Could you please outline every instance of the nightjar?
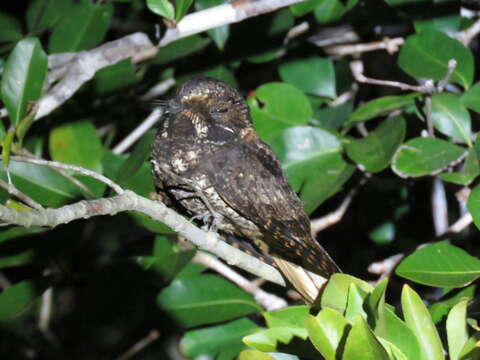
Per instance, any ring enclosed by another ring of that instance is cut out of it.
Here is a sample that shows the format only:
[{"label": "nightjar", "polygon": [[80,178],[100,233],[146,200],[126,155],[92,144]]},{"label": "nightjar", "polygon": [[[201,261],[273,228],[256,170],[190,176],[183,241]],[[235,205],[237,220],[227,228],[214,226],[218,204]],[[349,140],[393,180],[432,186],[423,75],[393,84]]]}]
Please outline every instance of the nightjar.
[{"label": "nightjar", "polygon": [[190,216],[200,219],[208,225],[212,223],[221,236],[250,242],[245,248],[253,249],[277,266],[294,288],[309,302],[313,302],[319,288],[310,285],[307,273],[293,263],[327,278],[340,270],[328,254],[311,235],[309,219],[298,196],[289,186],[280,164],[269,146],[259,139],[253,126],[247,105],[239,92],[220,80],[204,77],[197,77],[188,81],[181,87],[176,96],[166,102],[165,114],[153,144],[151,157],[152,171],[158,193],[165,203]]}]

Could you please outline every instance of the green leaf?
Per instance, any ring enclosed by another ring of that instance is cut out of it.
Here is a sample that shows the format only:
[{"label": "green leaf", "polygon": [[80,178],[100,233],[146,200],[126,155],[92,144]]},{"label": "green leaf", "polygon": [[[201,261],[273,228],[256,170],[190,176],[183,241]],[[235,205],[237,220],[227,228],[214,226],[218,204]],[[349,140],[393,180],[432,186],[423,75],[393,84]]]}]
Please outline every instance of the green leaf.
[{"label": "green leaf", "polygon": [[275,49],[260,53],[256,55],[246,58],[246,61],[253,63],[263,63],[268,62],[279,59],[280,58],[286,54],[286,50],[285,47],[278,47],[280,48],[275,48]]},{"label": "green leaf", "polygon": [[457,65],[450,79],[467,89],[472,85],[474,68],[473,56],[470,50],[456,40],[451,38],[443,33],[435,30],[425,30],[418,34],[409,36],[400,50],[399,59],[399,65],[405,72],[414,77],[429,78],[439,81],[443,79],[447,73],[449,60],[454,59],[457,61]]},{"label": "green leaf", "polygon": [[470,213],[477,228],[480,228],[480,185],[477,185],[472,191],[470,194],[467,204],[467,208]]},{"label": "green leaf", "polygon": [[467,306],[470,299],[465,299],[456,304],[452,309],[449,314],[447,318],[446,324],[448,344],[449,350],[449,355],[451,360],[455,360],[459,359],[459,355],[463,347],[468,340],[467,324],[466,320],[467,312]]},{"label": "green leaf", "polygon": [[267,312],[263,314],[265,318],[267,324],[269,328],[282,327],[289,328],[294,335],[303,339],[306,339],[308,335],[304,325],[310,309],[308,306],[290,306],[290,307],[283,309],[275,311]]},{"label": "green leaf", "polygon": [[154,63],[158,65],[162,65],[190,55],[203,49],[209,45],[210,40],[202,37],[198,35],[193,35],[188,37],[180,39],[171,43],[166,46],[161,48],[156,56],[152,61]]},{"label": "green leaf", "polygon": [[460,104],[460,98],[456,95],[448,93],[441,93],[432,95],[432,118],[434,126],[437,130],[453,139],[471,146],[471,121],[469,112]]},{"label": "green leaf", "polygon": [[413,332],[419,343],[421,351],[421,360],[440,360],[444,359],[442,344],[439,335],[431,318],[430,314],[418,294],[412,289],[408,285],[404,285],[401,297],[402,308],[405,320],[408,326]]},{"label": "green leaf", "polygon": [[420,359],[421,353],[420,347],[416,338],[416,337],[410,328],[390,309],[386,308],[385,311],[385,331],[381,334],[377,334],[377,336],[381,337],[393,344],[405,354],[408,359]]},{"label": "green leaf", "polygon": [[333,130],[338,130],[346,121],[349,117],[352,112],[353,108],[352,102],[348,102],[338,106],[331,107],[327,107],[320,109],[315,109],[314,117],[312,123],[326,129]]},{"label": "green leaf", "polygon": [[305,94],[292,85],[284,83],[272,82],[263,85],[256,89],[254,96],[248,98],[247,101],[250,107],[254,125],[259,136],[265,141],[270,142],[284,129],[291,126],[302,125],[306,125],[310,119],[313,113],[308,99]]},{"label": "green leaf", "polygon": [[429,307],[429,311],[432,316],[433,321],[437,324],[442,321],[444,321],[448,314],[451,309],[455,305],[460,301],[467,298],[474,298],[475,294],[476,285],[472,285],[467,287],[453,293],[452,297],[450,293],[444,295],[445,299],[438,301],[434,303]]},{"label": "green leaf", "polygon": [[55,128],[50,132],[49,141],[49,149],[53,160],[66,163],[80,166],[98,172],[102,173],[102,163],[103,149],[95,128],[91,122],[87,120],[74,122],[59,126]]},{"label": "green leaf", "polygon": [[14,42],[19,40],[22,38],[23,34],[22,28],[20,22],[13,16],[5,12],[0,11],[0,42]]},{"label": "green leaf", "polygon": [[316,7],[324,1],[325,0],[307,0],[296,4],[289,7],[290,11],[296,16],[302,16],[308,13],[313,11]]},{"label": "green leaf", "polygon": [[116,182],[121,186],[126,185],[137,173],[141,168],[147,161],[150,155],[152,144],[155,136],[156,130],[150,130],[143,135],[136,145],[134,149],[130,154],[127,159],[120,168],[117,174],[116,178]]},{"label": "green leaf", "polygon": [[0,322],[7,321],[17,316],[31,306],[37,296],[35,291],[33,282],[27,281],[23,281],[8,288],[0,293]]},{"label": "green leaf", "polygon": [[359,315],[366,319],[367,315],[363,308],[363,302],[367,296],[366,292],[361,290],[357,287],[355,283],[351,283],[349,287],[346,307],[345,312],[345,317],[348,322],[353,322],[355,318]]},{"label": "green leaf", "polygon": [[338,311],[338,312],[343,314],[347,306],[348,292],[352,283],[364,292],[369,293],[374,289],[371,285],[364,281],[349,275],[343,274],[334,274],[330,279],[326,286],[321,298],[321,304],[322,308],[328,307]]},{"label": "green leaf", "polygon": [[477,82],[472,88],[465,92],[460,98],[461,103],[468,108],[478,113],[480,113],[480,82]]},{"label": "green leaf", "polygon": [[95,90],[102,95],[117,91],[122,88],[126,88],[136,83],[139,79],[135,71],[135,67],[132,63],[130,58],[129,58],[107,67],[105,67],[96,72],[94,79],[95,83]]},{"label": "green leaf", "polygon": [[[27,194],[42,205],[49,207],[57,207],[75,199],[79,191],[71,182],[61,175],[48,167],[34,164],[10,161],[9,168],[13,184],[21,191]],[[4,164],[0,163],[0,178],[7,182],[6,168]]]},{"label": "green leaf", "polygon": [[357,4],[358,0],[347,0],[345,6],[344,3],[345,1],[342,2],[338,0],[323,0],[315,9],[315,18],[320,24],[324,24],[332,22],[337,20],[341,18],[346,12],[352,8]]},{"label": "green leaf", "polygon": [[147,6],[149,10],[156,14],[166,18],[172,21],[175,17],[175,10],[173,5],[167,0],[147,0]]},{"label": "green leaf", "polygon": [[261,309],[251,296],[224,279],[213,275],[201,275],[190,278],[184,278],[175,280],[166,288],[162,290],[157,299],[157,303],[184,327],[188,327],[219,322],[233,319],[248,314],[260,311]]},{"label": "green leaf", "polygon": [[476,332],[474,335],[469,338],[467,342],[462,349],[459,355],[459,359],[464,360],[476,360],[480,359],[480,349],[479,345],[480,339],[480,332]]},{"label": "green leaf", "polygon": [[[442,180],[454,183],[460,185],[469,185],[480,173],[480,166],[479,162],[478,153],[475,148],[471,148],[469,151],[464,164],[460,171],[440,174],[439,176]],[[476,144],[480,144],[478,141]]]},{"label": "green leaf", "polygon": [[352,140],[346,144],[346,151],[350,158],[360,164],[369,172],[378,172],[388,167],[395,152],[404,139],[406,130],[406,124],[403,117],[394,117],[385,120],[373,131],[365,138]]},{"label": "green leaf", "polygon": [[[185,15],[190,7],[193,1],[194,0],[176,0],[175,5],[176,5],[175,14],[175,18],[176,22],[180,21]],[[147,2],[148,5],[149,0]]]},{"label": "green leaf", "polygon": [[414,21],[414,27],[416,32],[419,33],[426,30],[435,30],[440,31],[453,38],[454,38],[459,30],[461,21],[461,17],[458,15],[454,15],[450,16],[436,17],[423,20]]},{"label": "green leaf", "polygon": [[288,327],[277,327],[269,329],[259,331],[251,335],[246,336],[243,340],[246,345],[261,351],[270,352],[277,351],[278,344],[289,344],[295,336],[295,332],[291,328],[287,326]]},{"label": "green leaf", "polygon": [[359,122],[370,120],[381,115],[388,113],[396,109],[402,108],[409,105],[413,104],[415,99],[421,94],[417,93],[412,93],[407,95],[393,96],[388,96],[377,98],[366,103],[357,108],[350,116],[345,126],[350,127],[355,124]]},{"label": "green leaf", "polygon": [[342,359],[347,360],[388,360],[389,358],[386,351],[370,329],[363,318],[359,314],[354,321],[353,326],[348,335],[345,345],[345,347]]},{"label": "green leaf", "polygon": [[73,8],[74,3],[70,0],[34,0],[30,2],[26,12],[26,21],[29,32],[36,34],[41,33],[51,28],[61,20],[63,16],[67,15],[68,11]]},{"label": "green leaf", "polygon": [[408,141],[399,147],[392,160],[392,168],[400,177],[417,177],[425,175],[434,175],[446,169],[447,167],[460,160],[467,155],[467,151],[463,148],[441,139],[431,138],[415,138]]},{"label": "green leaf", "polygon": [[[213,29],[207,31],[207,33],[214,42],[218,48],[218,49],[223,50],[230,33],[230,28],[228,24],[226,25],[220,26]],[[218,6],[229,2],[226,0],[196,0],[195,3],[195,10],[200,11],[214,6]]]},{"label": "green leaf", "polygon": [[347,164],[340,155],[342,150],[340,140],[334,135],[322,129],[304,126],[288,128],[280,132],[276,139],[272,143],[272,148],[278,157],[287,176],[290,184],[295,191],[299,192],[306,211],[310,213],[317,208],[320,203],[341,189],[344,182],[350,177],[354,170],[353,165]]},{"label": "green leaf", "polygon": [[335,75],[332,61],[328,59],[319,57],[311,57],[309,58],[294,60],[281,65],[278,69],[280,76],[284,82],[290,83],[305,92],[313,95],[331,98],[336,98]]},{"label": "green leaf", "polygon": [[403,260],[396,270],[398,275],[419,283],[432,286],[443,287],[460,287],[464,286],[480,277],[480,260],[473,257],[461,249],[445,242],[440,242],[424,247],[416,251]]},{"label": "green leaf", "polygon": [[219,65],[215,67],[203,72],[202,75],[212,77],[223,81],[235,88],[237,88],[238,84],[235,78],[231,72],[223,65]]},{"label": "green leaf", "polygon": [[336,360],[339,345],[346,339],[350,326],[343,316],[340,315],[337,311],[327,308],[323,308],[315,317],[311,316],[307,316],[306,325],[310,340],[326,360]]},{"label": "green leaf", "polygon": [[184,335],[180,343],[182,353],[190,358],[200,357],[202,355],[218,356],[234,348],[236,354],[245,348],[241,338],[252,333],[258,328],[256,324],[246,318],[242,318],[222,325],[195,330],[189,331]]},{"label": "green leaf", "polygon": [[47,71],[47,57],[41,47],[40,41],[36,38],[26,38],[18,42],[8,58],[2,76],[1,90],[2,98],[8,112],[11,123],[15,126],[25,117],[29,104],[39,99],[42,94],[42,88]]},{"label": "green leaf", "polygon": [[102,42],[109,27],[113,12],[113,5],[110,3],[93,3],[89,0],[83,0],[71,8],[71,9],[54,28],[50,37],[48,47],[50,53],[74,52],[91,49]]},{"label": "green leaf", "polygon": [[238,360],[275,360],[275,358],[268,354],[255,350],[245,350],[240,353]]}]

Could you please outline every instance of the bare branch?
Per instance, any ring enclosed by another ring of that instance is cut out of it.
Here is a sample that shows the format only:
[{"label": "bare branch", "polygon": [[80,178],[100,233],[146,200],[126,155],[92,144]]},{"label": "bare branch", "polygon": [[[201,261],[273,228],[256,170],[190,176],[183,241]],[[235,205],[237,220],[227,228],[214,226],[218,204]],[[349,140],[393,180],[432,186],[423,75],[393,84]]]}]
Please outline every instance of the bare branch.
[{"label": "bare branch", "polygon": [[43,209],[43,207],[37,202],[31,198],[27,195],[18,190],[13,183],[7,183],[0,179],[0,187],[4,188],[10,194],[16,197],[22,201],[26,204],[35,209]]},{"label": "bare branch", "polygon": [[247,292],[253,295],[257,303],[259,304],[268,311],[278,310],[287,306],[287,302],[283,299],[273,294],[268,293],[261,289],[254,283],[245,278],[213,256],[202,252],[197,252],[193,260],[194,261],[216,271],[217,272],[234,283]]},{"label": "bare branch", "polygon": [[159,96],[163,95],[175,85],[176,83],[175,79],[170,77],[160,82],[148,90],[144,95],[140,97],[140,100],[144,101],[148,101]]},{"label": "bare branch", "polygon": [[349,206],[356,192],[356,188],[348,194],[337,209],[323,217],[316,219],[311,220],[311,228],[312,236],[315,237],[321,231],[337,223],[341,220]]},{"label": "bare branch", "polygon": [[456,36],[457,40],[464,44],[466,46],[468,46],[475,36],[477,36],[480,32],[480,19],[479,17],[472,25],[466,29],[462,31],[458,32]]},{"label": "bare branch", "polygon": [[75,53],[59,54],[53,54],[49,56],[49,63],[50,71],[47,78],[47,84],[52,84],[58,80],[56,84],[51,87],[39,101],[39,109],[36,115],[35,121],[49,114],[67,100],[86,82],[93,78],[96,72],[102,68],[116,63],[127,58],[131,58],[133,63],[137,63],[155,56],[158,50],[150,41],[146,35],[142,33],[135,33],[120,39],[106,43],[92,50]]},{"label": "bare branch", "polygon": [[160,48],[178,39],[182,38],[224,25],[239,22],[248,18],[277,10],[277,9],[301,2],[302,0],[235,0],[233,2],[213,7],[187,15],[179,22],[175,28],[169,28],[162,39],[159,44]]},{"label": "bare branch", "polygon": [[440,236],[446,232],[448,228],[448,208],[445,190],[442,180],[437,177],[433,177],[433,184],[431,198],[432,215],[434,226],[436,236]]},{"label": "bare branch", "polygon": [[150,331],[148,335],[139,341],[135,344],[123,354],[116,359],[118,360],[126,360],[130,359],[159,338],[161,336],[160,335],[159,331],[154,329]]},{"label": "bare branch", "polygon": [[106,177],[93,171],[77,166],[58,162],[20,156],[13,156],[10,158],[14,161],[24,162],[58,168],[65,170],[69,170],[74,172],[94,178],[99,181],[104,183],[111,188],[118,194],[122,194],[124,191],[121,187]]},{"label": "bare branch", "polygon": [[393,54],[398,52],[400,46],[404,44],[404,39],[400,37],[392,39],[388,37],[386,37],[380,41],[373,42],[360,44],[334,45],[325,47],[324,50],[329,54],[335,56],[340,56],[360,54],[366,52],[368,52],[385,49],[389,54]]}]

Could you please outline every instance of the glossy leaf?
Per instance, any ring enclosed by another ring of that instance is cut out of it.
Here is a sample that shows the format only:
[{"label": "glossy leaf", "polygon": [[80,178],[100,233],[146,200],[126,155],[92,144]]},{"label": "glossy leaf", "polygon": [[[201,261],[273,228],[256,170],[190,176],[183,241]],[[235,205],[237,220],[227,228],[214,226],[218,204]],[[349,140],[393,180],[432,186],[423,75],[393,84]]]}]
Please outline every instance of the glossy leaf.
[{"label": "glossy leaf", "polygon": [[467,324],[466,320],[467,312],[467,306],[470,299],[465,299],[456,304],[451,310],[447,318],[446,324],[449,354],[451,360],[455,360],[459,359],[459,355],[463,347],[468,340]]},{"label": "glossy leaf", "polygon": [[98,136],[95,128],[89,120],[84,120],[59,126],[55,128],[50,132],[49,141],[49,149],[53,160],[66,163],[80,166],[98,172],[102,173],[102,164],[101,160],[103,155],[102,145]]},{"label": "glossy leaf", "polygon": [[348,333],[350,326],[346,319],[336,311],[329,308],[324,308],[314,317],[310,315],[306,321],[306,326],[310,340],[326,360],[336,360],[338,348],[341,342],[344,341]]},{"label": "glossy leaf", "polygon": [[324,0],[314,9],[315,17],[318,22],[322,24],[329,23],[337,20],[341,18],[346,12],[352,8],[357,4],[358,0],[349,0],[345,1],[333,0]]},{"label": "glossy leaf", "polygon": [[354,321],[353,326],[348,335],[346,342],[342,359],[347,360],[388,360],[389,358],[386,351],[370,329],[363,318],[358,314]]},{"label": "glossy leaf", "polygon": [[438,333],[427,309],[419,295],[412,289],[408,285],[404,285],[401,297],[402,308],[405,320],[408,326],[413,332],[419,343],[422,360],[440,360],[444,359],[442,344]]},{"label": "glossy leaf", "polygon": [[369,120],[381,115],[391,112],[393,110],[397,109],[413,104],[414,100],[421,94],[418,93],[412,93],[412,94],[396,96],[388,96],[377,98],[366,103],[358,107],[350,116],[346,124],[347,127],[354,125],[356,123]]},{"label": "glossy leaf", "polygon": [[480,332],[476,332],[474,335],[469,338],[467,342],[462,349],[459,355],[459,359],[464,360],[476,360],[480,359],[480,347],[478,346],[480,341]]},{"label": "glossy leaf", "polygon": [[319,4],[325,0],[307,0],[290,6],[290,11],[296,16],[302,16],[308,13],[313,11]]},{"label": "glossy leaf", "polygon": [[258,328],[256,324],[246,318],[242,318],[222,325],[194,330],[187,332],[183,337],[180,343],[181,351],[188,357],[192,358],[207,354],[211,356],[218,356],[233,349],[237,355],[240,350],[246,348],[242,341],[243,337],[252,333]]},{"label": "glossy leaf", "polygon": [[458,15],[453,15],[451,16],[434,17],[422,20],[414,21],[414,26],[417,33],[427,30],[435,30],[440,31],[453,38],[454,38],[459,30],[461,21],[461,17]]},{"label": "glossy leaf", "polygon": [[110,24],[113,13],[113,5],[110,3],[94,3],[89,0],[83,0],[71,8],[71,9],[54,28],[50,37],[48,47],[50,53],[72,52],[91,49],[103,41]]},{"label": "glossy leaf", "polygon": [[456,95],[448,93],[441,93],[432,95],[432,118],[435,128],[442,133],[450,137],[454,140],[465,143],[471,147],[471,121],[469,112],[460,104],[460,98]]},{"label": "glossy leaf", "polygon": [[316,109],[314,114],[314,118],[312,121],[312,123],[326,129],[334,130],[338,130],[347,120],[352,112],[353,108],[352,102],[348,102],[338,106],[331,107],[327,107],[320,109]]},{"label": "glossy leaf", "polygon": [[0,43],[5,42],[12,42],[17,41],[21,39],[23,35],[22,27],[19,21],[13,16],[5,12],[0,11]]},{"label": "glossy leaf", "polygon": [[170,20],[173,20],[175,16],[175,10],[173,5],[167,0],[147,0],[147,7],[154,13]]},{"label": "glossy leaf", "polygon": [[441,287],[462,287],[480,277],[480,260],[473,257],[461,249],[445,242],[439,242],[422,248],[416,251],[403,260],[396,270],[396,274],[409,279],[427,285]]},{"label": "glossy leaf", "polygon": [[401,48],[398,61],[400,66],[405,72],[414,77],[429,78],[439,81],[443,79],[447,72],[449,60],[453,59],[457,61],[457,65],[451,77],[451,81],[457,83],[467,89],[472,85],[474,68],[473,56],[470,50],[456,40],[451,38],[443,33],[435,30],[426,30],[418,34],[409,36]]},{"label": "glossy leaf", "polygon": [[158,65],[162,65],[190,55],[203,49],[208,46],[211,41],[207,38],[203,38],[198,35],[194,35],[181,39],[171,43],[166,46],[161,48],[156,56],[152,61]]},{"label": "glossy leaf", "polygon": [[480,82],[477,82],[474,86],[464,93],[463,94],[460,98],[461,103],[468,108],[478,113],[480,113]]},{"label": "glossy leaf", "polygon": [[294,60],[283,64],[279,66],[279,73],[282,80],[295,86],[305,92],[313,95],[331,98],[336,98],[335,74],[332,61],[331,60],[319,57],[311,57],[309,58]]},{"label": "glossy leaf", "polygon": [[363,305],[364,301],[367,296],[367,293],[358,288],[355,283],[351,283],[349,288],[346,307],[345,312],[345,317],[348,322],[353,322],[355,318],[359,315],[366,319],[367,315],[363,309]]},{"label": "glossy leaf", "polygon": [[455,291],[453,295],[447,293],[442,300],[434,303],[429,307],[429,311],[432,316],[432,320],[437,324],[440,322],[445,320],[450,310],[460,301],[467,298],[474,298],[475,294],[476,285],[471,285],[464,288],[459,291]]},{"label": "glossy leaf", "polygon": [[33,282],[27,281],[23,281],[12,286],[0,292],[0,322],[9,320],[17,316],[27,309],[35,300],[37,296],[35,291]]},{"label": "glossy leaf", "polygon": [[[176,0],[175,3],[176,6],[175,11],[175,19],[177,22],[181,20],[185,15],[192,4],[193,0]],[[147,3],[148,5],[148,0]]]},{"label": "glossy leaf", "polygon": [[433,138],[415,138],[408,141],[399,147],[392,160],[392,168],[400,177],[417,177],[425,175],[435,175],[442,171],[450,165],[460,160],[467,155],[467,151],[463,148],[441,139]]},{"label": "glossy leaf", "polygon": [[233,319],[248,314],[257,312],[261,309],[251,296],[224,279],[213,275],[202,275],[196,277],[179,279],[175,280],[166,288],[162,290],[157,299],[157,303],[184,327],[188,327],[219,322]]},{"label": "glossy leaf", "polygon": [[246,336],[243,340],[246,345],[261,351],[269,352],[273,352],[278,350],[277,348],[279,344],[289,344],[295,336],[295,331],[288,327],[277,327],[259,331],[253,334]]},{"label": "glossy leaf", "polygon": [[[75,199],[79,191],[71,182],[61,175],[48,167],[27,163],[23,163],[14,161],[10,161],[9,169],[12,181],[19,190],[27,194],[42,205],[49,207],[57,207]],[[7,177],[4,164],[0,163],[0,178],[7,182]]]},{"label": "glossy leaf", "polygon": [[329,307],[343,314],[346,308],[349,289],[352,283],[364,292],[369,293],[374,289],[371,285],[364,281],[349,275],[343,274],[334,274],[330,279],[325,288],[321,298],[321,304],[322,308]]},{"label": "glossy leaf", "polygon": [[480,185],[477,185],[470,194],[467,204],[468,211],[469,211],[477,228],[480,228]]},{"label": "glossy leaf", "polygon": [[334,135],[322,129],[306,127],[291,127],[282,131],[272,143],[272,147],[279,159],[291,185],[295,191],[300,192],[300,197],[304,204],[305,210],[309,213],[316,209],[320,203],[341,189],[342,185],[353,173],[354,167],[344,161],[341,155],[342,148],[339,139]]},{"label": "glossy leaf", "polygon": [[1,89],[2,99],[8,112],[10,120],[13,125],[17,125],[26,115],[28,106],[33,102],[39,99],[42,93],[42,88],[47,71],[47,57],[41,47],[40,41],[36,38],[26,38],[17,43],[14,49],[9,56],[5,65],[2,77]]},{"label": "glossy leaf", "polygon": [[416,338],[412,330],[395,314],[393,310],[386,308],[385,311],[385,329],[383,333],[379,335],[376,331],[377,336],[381,337],[393,344],[405,354],[408,359],[420,359],[421,357],[420,347]]},{"label": "glossy leaf", "polygon": [[[220,26],[213,29],[207,31],[207,33],[214,42],[218,48],[218,49],[223,50],[226,42],[230,34],[230,28],[228,24],[226,25]],[[195,0],[195,9],[198,11],[206,9],[214,6],[218,6],[229,2],[226,0]]]},{"label": "glossy leaf", "polygon": [[30,2],[26,12],[26,21],[29,32],[36,34],[51,28],[59,22],[68,12],[72,7],[74,3],[70,0],[34,0]]},{"label": "glossy leaf", "polygon": [[95,90],[100,94],[107,94],[132,85],[136,83],[139,79],[136,73],[135,68],[130,59],[125,59],[113,65],[103,68],[96,73],[94,78],[95,84]]},{"label": "glossy leaf", "polygon": [[256,89],[254,96],[248,98],[248,102],[250,107],[253,122],[259,136],[265,141],[270,142],[284,129],[291,126],[302,125],[306,125],[310,119],[313,113],[307,96],[295,87],[289,84],[272,82],[261,86]]},{"label": "glossy leaf", "polygon": [[308,306],[291,306],[284,309],[264,313],[265,320],[269,328],[282,327],[287,327],[291,329],[295,336],[305,339],[308,336],[307,331],[305,328],[305,322],[310,310]]},{"label": "glossy leaf", "polygon": [[272,356],[263,352],[255,350],[246,350],[241,352],[238,359],[241,360],[274,360],[276,359]]},{"label": "glossy leaf", "polygon": [[385,120],[373,131],[366,137],[361,139],[353,139],[346,144],[346,151],[350,158],[360,164],[369,172],[377,172],[382,170],[389,166],[392,157],[397,149],[404,140],[406,129],[405,119],[401,117],[393,117]]},{"label": "glossy leaf", "polygon": [[460,185],[469,185],[480,173],[480,165],[478,155],[478,153],[475,148],[471,148],[469,151],[465,161],[460,171],[440,174],[439,176],[442,180],[454,183]]}]

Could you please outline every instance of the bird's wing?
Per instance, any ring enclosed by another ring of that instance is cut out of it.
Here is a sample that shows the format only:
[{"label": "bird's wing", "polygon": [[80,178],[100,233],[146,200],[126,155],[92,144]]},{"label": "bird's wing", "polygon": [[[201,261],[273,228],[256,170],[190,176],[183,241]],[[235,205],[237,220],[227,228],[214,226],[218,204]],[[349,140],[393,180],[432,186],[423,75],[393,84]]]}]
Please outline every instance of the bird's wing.
[{"label": "bird's wing", "polygon": [[258,140],[245,143],[237,143],[227,147],[204,163],[204,170],[214,182],[215,190],[224,201],[244,217],[255,223],[262,230],[271,252],[282,258],[296,263],[327,278],[333,273],[340,271],[328,254],[311,236],[309,220],[298,197],[289,186],[284,175],[280,164],[269,147]]}]

